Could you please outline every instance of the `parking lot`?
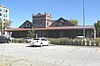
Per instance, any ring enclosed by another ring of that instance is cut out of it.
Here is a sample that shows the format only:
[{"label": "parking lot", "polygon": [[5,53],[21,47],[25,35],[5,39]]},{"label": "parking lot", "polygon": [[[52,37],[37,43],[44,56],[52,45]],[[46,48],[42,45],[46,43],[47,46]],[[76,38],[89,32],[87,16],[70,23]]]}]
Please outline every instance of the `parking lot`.
[{"label": "parking lot", "polygon": [[53,45],[41,47],[31,47],[30,44],[26,43],[28,44],[11,43],[7,44],[0,44],[0,66],[100,66],[100,47],[86,46],[72,46],[68,45],[64,46],[58,45]]}]

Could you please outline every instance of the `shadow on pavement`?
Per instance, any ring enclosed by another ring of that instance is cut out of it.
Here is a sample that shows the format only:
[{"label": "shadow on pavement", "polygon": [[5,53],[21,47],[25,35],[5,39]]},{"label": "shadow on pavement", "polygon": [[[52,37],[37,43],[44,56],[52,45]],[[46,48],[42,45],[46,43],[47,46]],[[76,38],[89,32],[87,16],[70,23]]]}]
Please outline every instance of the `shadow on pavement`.
[{"label": "shadow on pavement", "polygon": [[[28,47],[36,47],[36,48],[41,46],[25,46]],[[43,45],[42,47],[44,47]]]}]

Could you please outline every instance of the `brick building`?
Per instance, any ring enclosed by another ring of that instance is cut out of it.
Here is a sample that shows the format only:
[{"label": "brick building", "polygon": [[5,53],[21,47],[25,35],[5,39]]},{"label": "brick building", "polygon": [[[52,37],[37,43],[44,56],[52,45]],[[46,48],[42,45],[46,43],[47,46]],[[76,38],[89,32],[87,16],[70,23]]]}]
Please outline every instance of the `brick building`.
[{"label": "brick building", "polygon": [[34,28],[45,28],[49,27],[52,23],[51,17],[52,19],[51,14],[47,13],[42,14],[40,13],[37,14],[33,14],[32,17],[32,23]]}]

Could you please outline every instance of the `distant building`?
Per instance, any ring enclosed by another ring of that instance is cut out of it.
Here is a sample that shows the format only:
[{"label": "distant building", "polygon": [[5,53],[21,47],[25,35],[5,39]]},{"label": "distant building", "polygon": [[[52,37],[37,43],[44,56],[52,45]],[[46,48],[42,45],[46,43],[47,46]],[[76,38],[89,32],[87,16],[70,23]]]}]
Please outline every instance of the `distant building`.
[{"label": "distant building", "polygon": [[5,22],[6,20],[9,21],[9,8],[8,8],[4,6],[1,6],[0,4],[0,21],[1,21]]},{"label": "distant building", "polygon": [[[9,22],[9,8],[8,8],[4,6],[0,5],[0,21],[3,27],[4,30],[5,28],[4,27],[6,26],[5,22]],[[2,24],[2,22],[3,22],[3,23]],[[1,32],[1,31],[0,30],[0,32]],[[6,33],[7,35],[7,32]],[[0,33],[0,35],[1,35],[1,34]]]}]

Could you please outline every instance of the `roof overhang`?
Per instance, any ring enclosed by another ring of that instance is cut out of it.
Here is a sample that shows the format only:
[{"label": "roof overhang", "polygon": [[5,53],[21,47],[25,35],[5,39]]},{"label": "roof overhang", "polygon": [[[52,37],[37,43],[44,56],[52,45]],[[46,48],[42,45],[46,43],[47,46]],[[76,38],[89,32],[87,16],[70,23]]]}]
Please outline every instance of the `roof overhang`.
[{"label": "roof overhang", "polygon": [[[34,28],[34,30],[72,30],[83,29],[83,27],[81,26],[68,26],[66,27],[54,27],[42,28]],[[28,31],[32,29],[33,28],[9,28],[11,29],[6,29],[6,31]],[[93,26],[89,27],[91,26],[86,26],[85,29],[90,29],[94,30],[95,28]]]}]

